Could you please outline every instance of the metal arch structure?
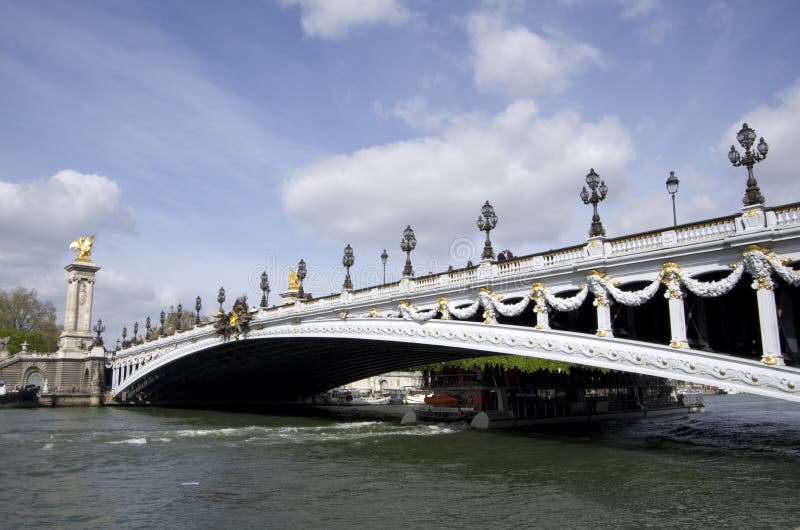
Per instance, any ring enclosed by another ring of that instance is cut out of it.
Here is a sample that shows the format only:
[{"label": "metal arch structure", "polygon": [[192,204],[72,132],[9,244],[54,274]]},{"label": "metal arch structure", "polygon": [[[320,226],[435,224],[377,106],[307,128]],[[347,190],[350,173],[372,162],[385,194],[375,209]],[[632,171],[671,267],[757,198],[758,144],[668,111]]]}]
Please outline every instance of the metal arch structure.
[{"label": "metal arch structure", "polygon": [[[208,323],[117,350],[107,362],[112,372],[111,395],[121,401],[177,402],[180,388],[196,396],[222,388],[230,392],[241,392],[243,387],[276,388],[287,398],[292,391],[306,396],[366,376],[430,362],[500,353],[535,357],[660,376],[741,390],[796,401],[799,369],[786,367],[779,332],[777,286],[800,294],[800,272],[791,265],[800,255],[800,203],[771,208],[749,205],[738,215],[612,239],[594,237],[584,244],[498,262],[486,259],[477,266],[343,292],[310,300],[296,299],[277,307],[259,309],[248,314],[249,327],[238,340],[223,340]],[[683,294],[715,297],[737,285],[751,308],[745,317],[761,341],[761,361],[690,348]],[[663,317],[670,334],[661,344],[614,338],[612,303],[634,307],[659,298]],[[583,301],[596,312],[596,330],[558,331],[549,329],[548,313],[574,311]],[[507,318],[509,310],[520,316],[513,325],[497,324],[497,313]],[[570,303],[564,296],[582,290],[584,298]],[[800,314],[800,295],[792,293],[794,311]],[[483,323],[478,312],[467,315],[463,308],[471,304],[471,311],[483,310]],[[710,272],[721,280],[703,281]],[[644,283],[650,287],[631,291]]]},{"label": "metal arch structure", "polygon": [[[369,318],[281,324],[251,331],[246,338],[227,342],[211,334],[164,351],[129,360],[131,367],[137,367],[114,391],[127,400],[180,402],[184,399],[212,401],[225,392],[225,399],[236,401],[237,396],[252,401],[259,397],[269,400],[303,398],[356,379],[415,364],[485,355],[509,354],[540,358],[683,380],[696,383],[719,386],[786,400],[800,401],[800,369],[765,365],[758,361],[625,339],[601,337],[580,333],[495,324],[434,320],[422,323],[397,319]],[[292,377],[303,373],[304,383]]]}]

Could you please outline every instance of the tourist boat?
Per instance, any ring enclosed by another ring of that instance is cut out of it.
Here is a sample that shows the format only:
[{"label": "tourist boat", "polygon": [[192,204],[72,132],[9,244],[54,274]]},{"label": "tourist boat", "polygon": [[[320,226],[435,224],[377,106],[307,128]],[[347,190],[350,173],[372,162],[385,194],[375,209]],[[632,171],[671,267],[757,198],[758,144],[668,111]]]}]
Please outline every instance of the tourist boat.
[{"label": "tourist boat", "polygon": [[348,406],[388,405],[391,400],[390,396],[363,394],[357,390],[340,390],[332,393],[329,404]]},{"label": "tourist boat", "polygon": [[413,390],[406,393],[404,402],[408,405],[420,405],[425,403],[426,396],[427,397],[434,395],[428,391],[422,390]]},{"label": "tourist boat", "polygon": [[440,422],[467,421],[475,429],[522,428],[550,424],[610,420],[696,412],[703,409],[702,394],[678,395],[668,380],[656,377],[573,367],[569,374],[544,371],[529,373],[516,370],[500,371],[487,375],[475,374],[475,381],[465,379],[464,373],[459,373],[453,385],[447,385],[447,377],[437,376],[440,386],[434,389],[437,395],[460,396],[458,404],[447,405],[433,403],[407,412],[400,423],[404,424],[426,421]]},{"label": "tourist boat", "polygon": [[34,407],[38,406],[39,400],[39,387],[34,385],[29,385],[21,389],[8,391],[4,380],[0,380],[0,407],[6,408],[17,407]]}]

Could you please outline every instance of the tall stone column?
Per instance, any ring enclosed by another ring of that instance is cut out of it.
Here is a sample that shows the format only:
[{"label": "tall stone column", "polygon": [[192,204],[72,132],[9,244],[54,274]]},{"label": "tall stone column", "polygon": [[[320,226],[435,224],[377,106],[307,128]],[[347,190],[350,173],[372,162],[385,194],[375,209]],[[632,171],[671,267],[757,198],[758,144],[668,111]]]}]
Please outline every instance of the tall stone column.
[{"label": "tall stone column", "polygon": [[73,355],[79,353],[86,353],[91,349],[93,342],[91,327],[93,292],[93,286],[95,282],[95,274],[101,268],[85,258],[76,260],[64,268],[68,274],[67,282],[68,286],[65,312],[64,329],[60,336],[59,343],[59,354],[63,356]]}]

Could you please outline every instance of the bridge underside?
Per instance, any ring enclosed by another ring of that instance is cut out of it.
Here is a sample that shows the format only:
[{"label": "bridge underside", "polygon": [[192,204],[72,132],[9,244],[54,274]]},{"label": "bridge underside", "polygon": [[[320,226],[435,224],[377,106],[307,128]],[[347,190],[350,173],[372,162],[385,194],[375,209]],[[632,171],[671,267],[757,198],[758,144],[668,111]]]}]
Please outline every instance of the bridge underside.
[{"label": "bridge underside", "polygon": [[307,397],[353,381],[391,371],[437,362],[481,356],[481,352],[469,349],[375,340],[331,338],[293,337],[241,341],[222,344],[177,360],[134,383],[127,391],[129,399],[157,404],[184,405],[221,405],[230,406],[291,401]]}]

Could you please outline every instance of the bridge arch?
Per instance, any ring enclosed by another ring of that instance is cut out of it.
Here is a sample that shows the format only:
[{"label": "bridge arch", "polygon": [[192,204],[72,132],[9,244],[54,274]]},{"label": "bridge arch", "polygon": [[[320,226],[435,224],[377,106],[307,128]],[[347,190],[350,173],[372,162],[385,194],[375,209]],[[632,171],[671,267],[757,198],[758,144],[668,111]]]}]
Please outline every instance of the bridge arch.
[{"label": "bridge arch", "polygon": [[211,333],[186,344],[152,354],[152,358],[115,386],[115,393],[123,400],[178,403],[249,402],[288,400],[309,396],[347,382],[396,369],[439,361],[498,354],[519,355],[677,379],[703,384],[729,387],[747,392],[800,402],[800,370],[712,353],[610,337],[599,337],[581,333],[469,322],[431,320],[423,323],[397,319],[365,318],[286,323],[253,330],[239,340],[224,341]]}]

